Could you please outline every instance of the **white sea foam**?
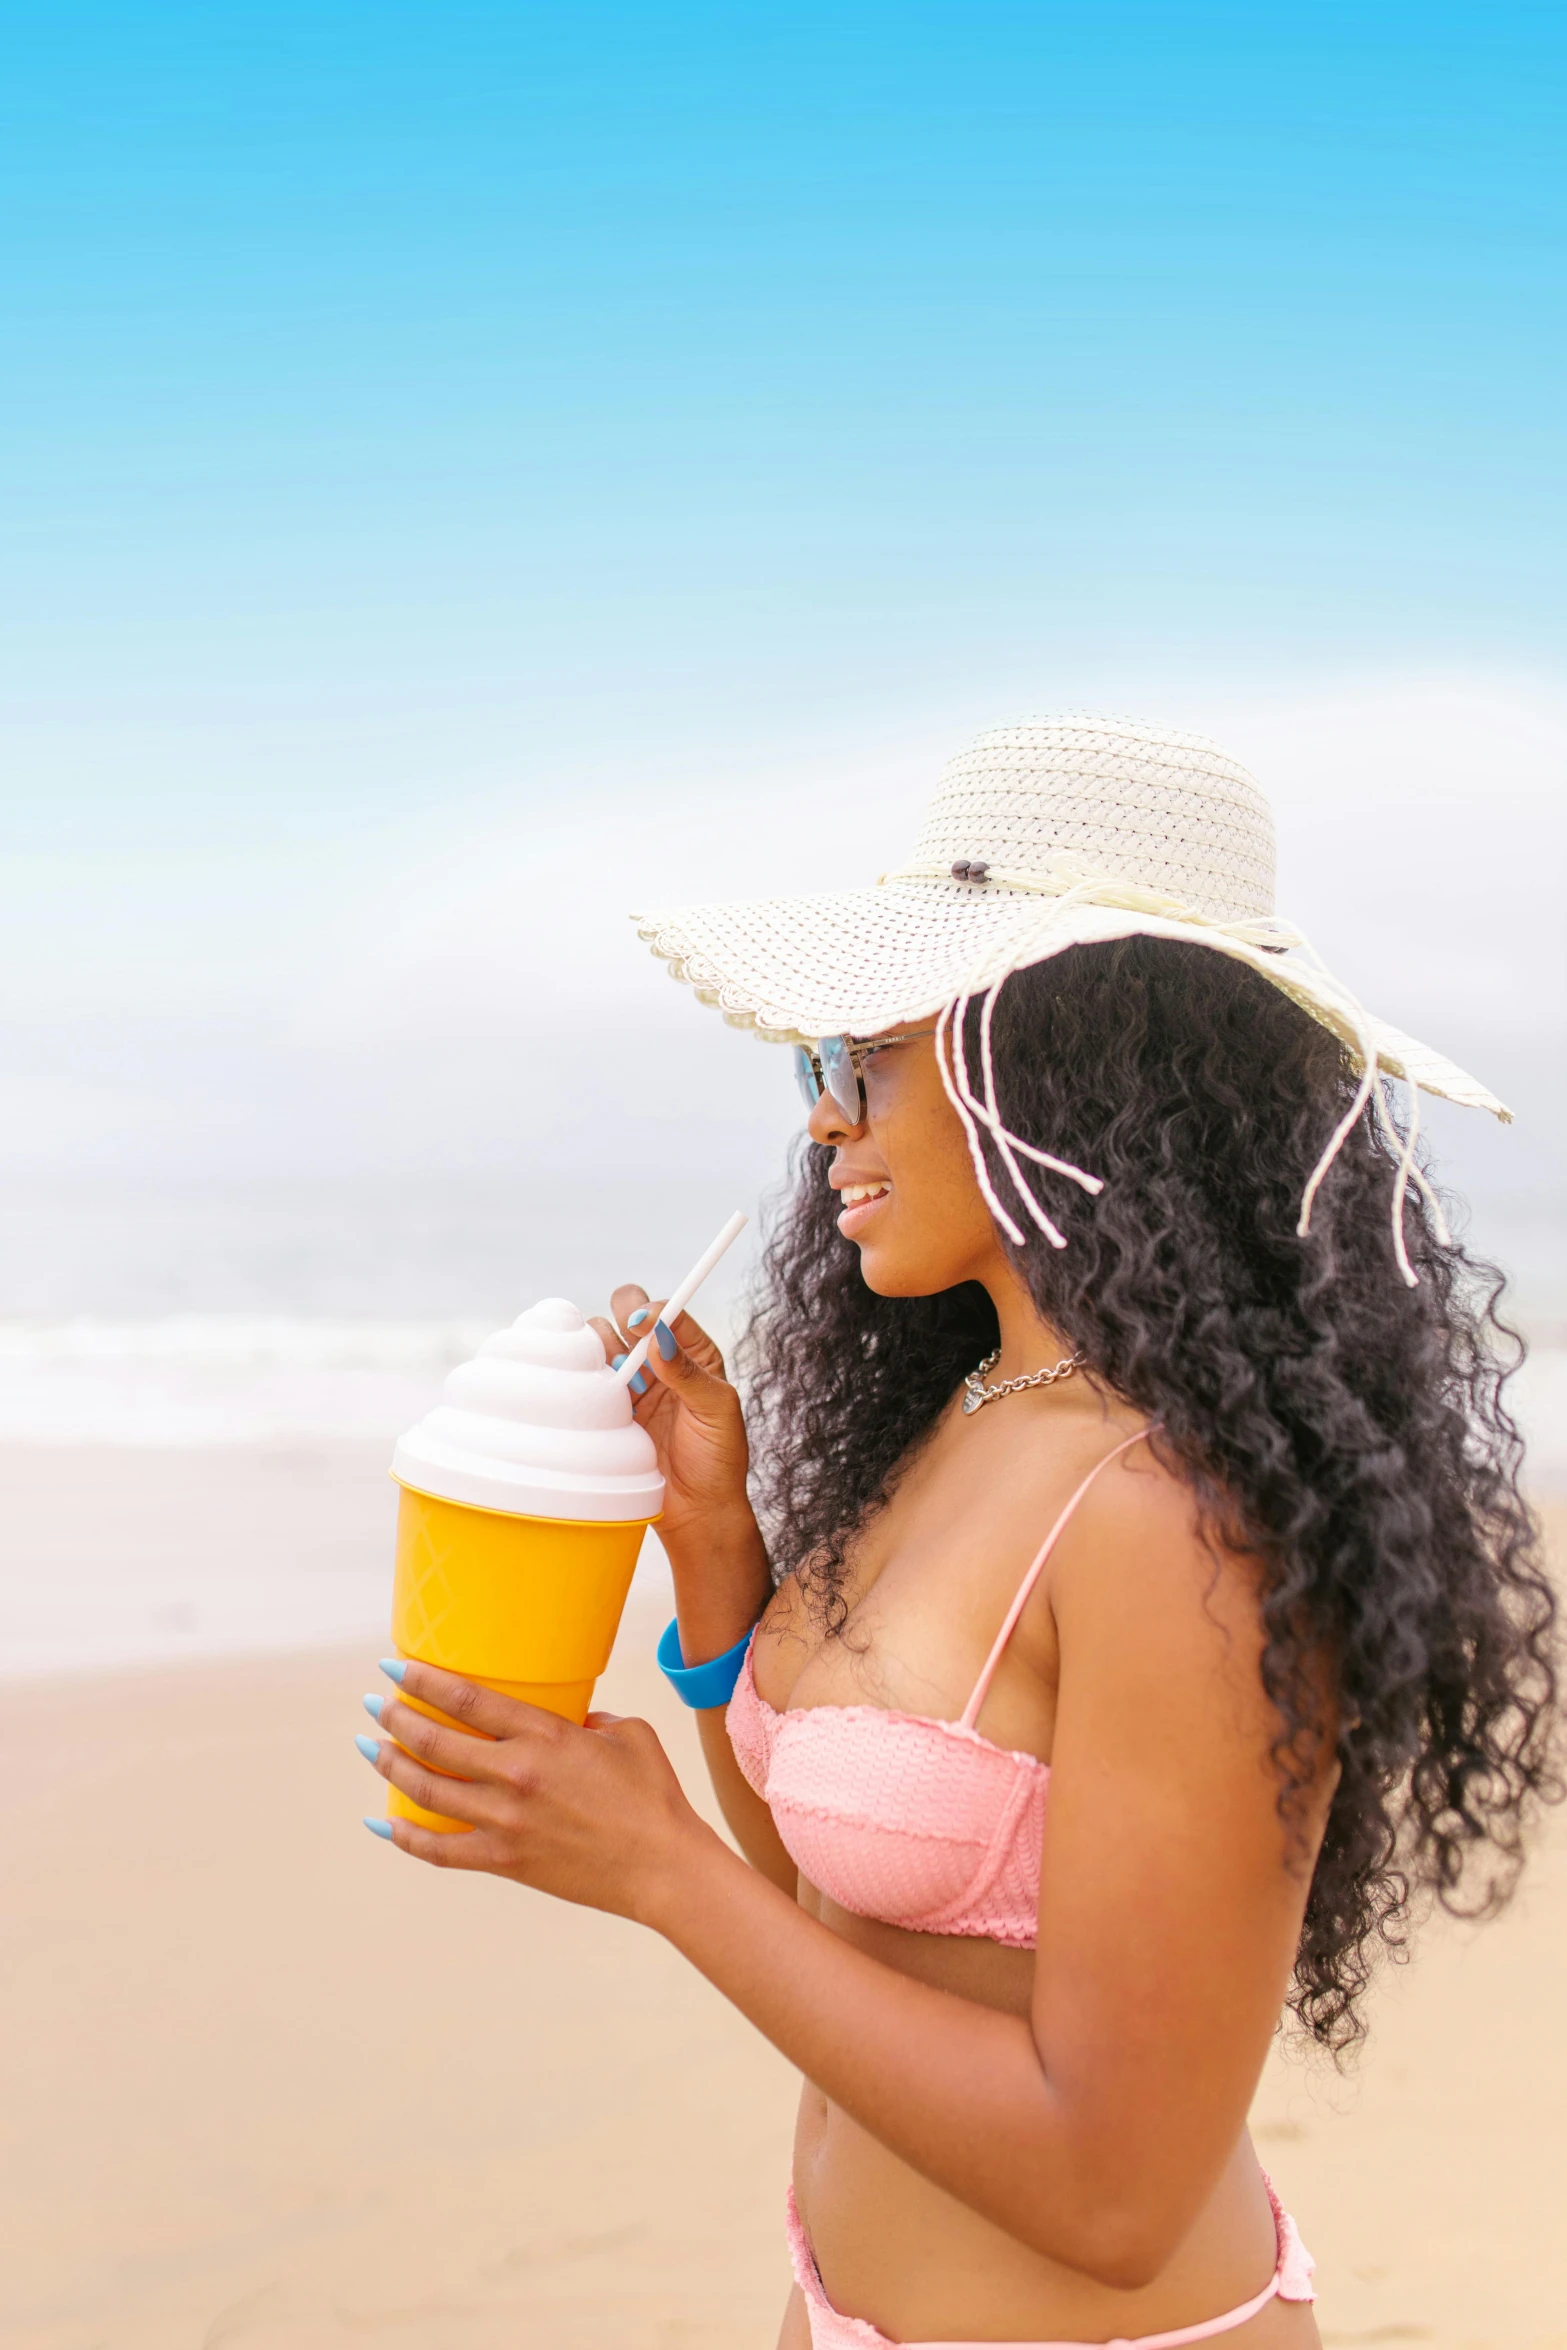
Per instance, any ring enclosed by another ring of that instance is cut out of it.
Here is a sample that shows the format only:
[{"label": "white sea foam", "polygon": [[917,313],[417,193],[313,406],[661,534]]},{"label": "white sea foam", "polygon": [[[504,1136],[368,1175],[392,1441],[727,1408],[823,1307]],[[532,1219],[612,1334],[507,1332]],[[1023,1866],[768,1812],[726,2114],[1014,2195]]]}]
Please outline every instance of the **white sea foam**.
[{"label": "white sea foam", "polygon": [[139,1320],[0,1321],[0,1443],[53,1446],[97,1444],[171,1448],[384,1439],[389,1447],[400,1430],[437,1403],[444,1378],[486,1336],[486,1324],[457,1321],[383,1321],[189,1314]]},{"label": "white sea foam", "polygon": [[[374,1320],[187,1314],[140,1320],[0,1320],[0,1445],[165,1447],[246,1446],[384,1439],[389,1447],[405,1427],[439,1404],[446,1376],[474,1355],[493,1325],[475,1320]],[[1542,1491],[1567,1492],[1567,1344],[1537,1344],[1511,1393],[1528,1440],[1531,1481]],[[722,1344],[729,1317],[708,1315]]]},{"label": "white sea foam", "polygon": [[[187,1315],[137,1322],[94,1319],[0,1324],[0,1678],[384,1638],[389,1608],[393,1487],[387,1472],[396,1436],[439,1402],[445,1377],[488,1335],[485,1323]],[[1567,1346],[1537,1349],[1513,1392],[1530,1444],[1529,1480],[1540,1494],[1567,1494]],[[637,1581],[668,1595],[668,1565],[650,1537]]]}]

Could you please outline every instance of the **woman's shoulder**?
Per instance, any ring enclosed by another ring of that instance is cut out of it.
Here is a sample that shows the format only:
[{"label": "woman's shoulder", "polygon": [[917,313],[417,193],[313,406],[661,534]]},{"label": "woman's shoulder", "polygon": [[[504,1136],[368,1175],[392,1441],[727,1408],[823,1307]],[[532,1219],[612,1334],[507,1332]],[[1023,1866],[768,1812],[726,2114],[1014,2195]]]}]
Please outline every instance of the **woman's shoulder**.
[{"label": "woman's shoulder", "polygon": [[1172,1540],[1197,1523],[1192,1484],[1155,1422],[1128,1406],[1093,1398],[1041,1410],[1032,1425],[993,1422],[971,1453],[967,1426],[944,1454],[930,1459],[930,1484],[967,1486],[974,1500],[1024,1512],[1045,1531],[1058,1515],[1065,1515],[1060,1540],[1088,1528],[1158,1531]]},{"label": "woman's shoulder", "polygon": [[1064,1644],[1106,1639],[1175,1661],[1205,1655],[1254,1687],[1263,1634],[1262,1606],[1265,1583],[1262,1561],[1224,1525],[1222,1507],[1205,1500],[1156,1427],[1149,1427],[1145,1441],[1129,1445],[1096,1476],[1071,1517],[1052,1562],[1049,1599]]}]

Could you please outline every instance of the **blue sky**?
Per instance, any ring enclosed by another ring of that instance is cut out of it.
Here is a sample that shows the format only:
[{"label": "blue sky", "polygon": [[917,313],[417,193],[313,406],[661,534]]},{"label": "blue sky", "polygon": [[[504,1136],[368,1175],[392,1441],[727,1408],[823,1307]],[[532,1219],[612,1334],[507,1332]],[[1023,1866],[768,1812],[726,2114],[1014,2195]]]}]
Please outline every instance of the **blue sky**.
[{"label": "blue sky", "polygon": [[[1486,744],[1508,743],[1507,858],[1537,879],[1559,874],[1560,841],[1528,823],[1562,794],[1565,18],[1559,7],[1050,5],[794,7],[6,6],[0,4],[0,766],[6,806],[0,1036],[1,1168],[245,1159],[283,1133],[345,1167],[385,1153],[388,1112],[335,1113],[373,1065],[390,1100],[413,969],[431,1001],[424,1068],[472,975],[462,910],[517,875],[515,928],[529,927],[539,841],[602,966],[604,892],[656,895],[755,886],[756,867],[858,879],[897,852],[936,763],[976,727],[1022,710],[1088,704],[1213,727],[1285,795],[1301,916],[1332,929],[1345,866],[1394,903],[1427,757],[1472,742],[1463,804],[1443,785],[1461,868],[1496,801]],[[1341,768],[1334,806],[1378,801],[1366,856],[1317,854],[1299,742]],[[592,996],[602,1023],[668,1027],[630,956]],[[446,1114],[486,1133],[491,1035]],[[488,966],[515,1033],[539,973]],[[1410,943],[1411,1026],[1444,958]],[[409,902],[437,868],[445,913],[422,930]],[[394,926],[402,980],[374,960]]]},{"label": "blue sky", "polygon": [[333,723],[433,745],[520,712],[540,738],[627,717],[679,737],[711,709],[764,725],[797,708],[966,692],[1090,658],[1281,669],[1392,658],[1554,663],[1563,637],[1563,13],[1553,7],[1076,5],[816,8],[358,7],[11,9],[0,120],[4,340],[0,417],[9,682],[25,706],[138,720]]}]

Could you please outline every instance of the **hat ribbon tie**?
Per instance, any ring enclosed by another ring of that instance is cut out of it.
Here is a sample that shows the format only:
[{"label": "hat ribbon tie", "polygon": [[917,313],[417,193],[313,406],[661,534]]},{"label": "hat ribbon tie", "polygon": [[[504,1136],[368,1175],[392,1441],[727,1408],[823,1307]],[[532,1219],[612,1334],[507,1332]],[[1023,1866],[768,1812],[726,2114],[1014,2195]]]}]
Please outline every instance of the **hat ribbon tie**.
[{"label": "hat ribbon tie", "polygon": [[[948,1097],[963,1126],[979,1189],[998,1224],[1018,1248],[1026,1245],[1026,1235],[997,1195],[990,1176],[979,1134],[981,1124],[989,1133],[1019,1201],[1050,1245],[1064,1250],[1066,1237],[1040,1204],[1018,1163],[1019,1155],[1074,1182],[1093,1197],[1104,1189],[1103,1180],[1025,1141],[1004,1126],[997,1103],[991,1030],[996,996],[1010,970],[1010,955],[1038,920],[1033,908],[1006,941],[1008,960],[999,977],[986,983],[984,973],[994,959],[989,951],[977,962],[958,997],[939,1012],[934,1042],[937,1065]],[[980,1048],[983,1097],[976,1094],[970,1082],[965,1041],[966,1017],[976,992],[981,996]]]},{"label": "hat ribbon tie", "polygon": [[[990,1135],[1018,1200],[1051,1246],[1064,1249],[1067,1239],[1039,1203],[1018,1162],[1019,1155],[1074,1182],[1093,1197],[1103,1190],[1103,1180],[1030,1144],[1004,1126],[997,1104],[991,1033],[995,999],[1026,936],[1039,928],[1032,909],[1003,941],[992,942],[976,962],[957,997],[940,1011],[934,1038],[937,1063],[946,1092],[963,1127],[980,1191],[998,1224],[1018,1248],[1026,1245],[1026,1235],[995,1193],[980,1138],[981,1126]],[[1303,948],[1321,968],[1320,959],[1299,930],[1268,918],[1252,922],[1226,922],[1203,916],[1177,901],[1133,883],[1085,876],[1070,881],[1064,874],[1020,880],[1008,871],[991,868],[991,879],[1053,899],[1044,927],[1050,928],[1069,901],[1113,904],[1129,912],[1156,913],[1257,946]],[[1309,1235],[1316,1196],[1350,1133],[1374,1098],[1393,1137],[1398,1131],[1370,1020],[1360,1002],[1338,983],[1333,989],[1355,1034],[1362,1061],[1362,1076],[1352,1101],[1332,1133],[1304,1188],[1296,1230],[1300,1238]],[[1436,1192],[1414,1162],[1419,1133],[1418,1085],[1408,1080],[1409,1118],[1398,1158],[1391,1209],[1392,1242],[1400,1276],[1409,1288],[1420,1284],[1408,1255],[1403,1226],[1404,1203],[1411,1183],[1425,1199],[1438,1241],[1450,1246],[1451,1236]],[[965,1040],[966,1016],[976,994],[981,997],[980,1047],[982,1095],[970,1083]],[[907,869],[882,880],[943,878],[932,869]],[[985,979],[1000,961],[998,977]]]},{"label": "hat ribbon tie", "polygon": [[[1386,1078],[1365,1008],[1340,985],[1334,988],[1346,1016],[1355,1029],[1363,1064],[1361,1080],[1351,1103],[1332,1134],[1305,1187],[1296,1229],[1301,1238],[1310,1232],[1312,1209],[1320,1187],[1354,1126],[1374,1098],[1391,1136],[1399,1139]],[[1399,1150],[1391,1210],[1393,1248],[1400,1274],[1408,1288],[1419,1287],[1419,1279],[1407,1254],[1402,1209],[1411,1183],[1424,1198],[1438,1242],[1447,1247],[1453,1242],[1437,1192],[1414,1162],[1420,1128],[1419,1085],[1411,1078],[1407,1079],[1408,1125]]]}]

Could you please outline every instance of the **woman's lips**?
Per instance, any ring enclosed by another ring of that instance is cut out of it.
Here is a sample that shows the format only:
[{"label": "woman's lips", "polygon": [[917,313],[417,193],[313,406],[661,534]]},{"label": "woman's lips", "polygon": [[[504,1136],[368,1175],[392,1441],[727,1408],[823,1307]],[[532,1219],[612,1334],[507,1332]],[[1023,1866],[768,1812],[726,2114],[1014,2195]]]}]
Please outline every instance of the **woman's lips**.
[{"label": "woman's lips", "polygon": [[837,1220],[838,1229],[845,1238],[853,1239],[857,1237],[890,1194],[891,1184],[884,1180],[870,1183],[841,1186],[842,1210]]}]

